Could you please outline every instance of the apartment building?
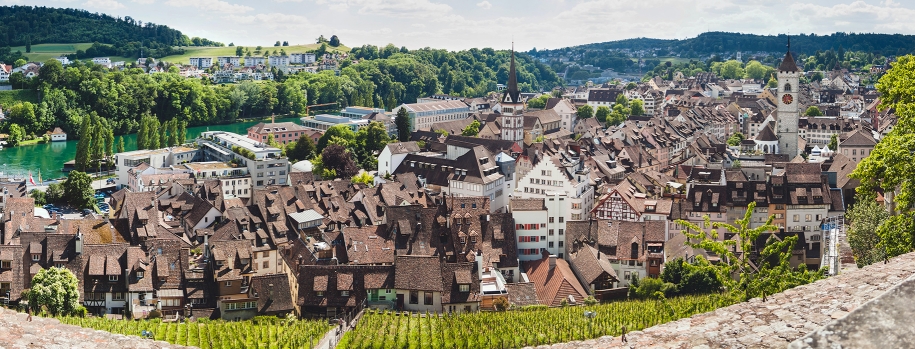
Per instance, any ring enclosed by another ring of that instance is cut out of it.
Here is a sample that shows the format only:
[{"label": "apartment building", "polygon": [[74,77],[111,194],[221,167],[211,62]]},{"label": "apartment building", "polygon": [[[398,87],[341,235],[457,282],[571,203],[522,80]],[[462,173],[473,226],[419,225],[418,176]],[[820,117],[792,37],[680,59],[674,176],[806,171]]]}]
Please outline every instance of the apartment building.
[{"label": "apartment building", "polygon": [[289,164],[288,159],[281,155],[281,150],[253,140],[248,137],[229,132],[219,131],[206,131],[197,140],[205,161],[233,162],[245,167],[250,175],[253,189],[261,189],[269,185],[286,185],[288,180]]}]

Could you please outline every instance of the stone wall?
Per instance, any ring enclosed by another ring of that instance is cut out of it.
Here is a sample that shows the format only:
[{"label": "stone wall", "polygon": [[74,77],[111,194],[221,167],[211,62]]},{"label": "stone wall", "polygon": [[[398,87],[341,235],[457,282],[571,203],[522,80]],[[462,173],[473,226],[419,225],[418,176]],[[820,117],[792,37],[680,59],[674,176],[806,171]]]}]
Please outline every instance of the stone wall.
[{"label": "stone wall", "polygon": [[144,339],[137,336],[127,336],[75,326],[62,324],[57,319],[34,316],[31,322],[27,321],[27,314],[21,313],[6,309],[0,308],[0,348],[7,349],[32,348],[65,348],[88,349],[116,349],[120,348],[137,349],[168,348],[188,348],[182,346],[172,345],[166,342]]},{"label": "stone wall", "polygon": [[[837,276],[799,287],[768,297],[767,302],[757,299],[627,334],[627,343],[622,343],[621,337],[606,337],[580,342],[573,342],[540,347],[554,349],[623,348],[783,348],[806,335],[816,332],[828,324],[827,330],[837,327],[836,323],[851,322],[845,318],[848,314],[869,301],[887,293],[887,298],[908,288],[900,287],[890,293],[885,292],[908,280],[907,285],[915,282],[915,252],[891,259],[887,264],[881,263],[845,272]],[[895,322],[899,331],[912,331],[910,323]],[[847,318],[867,318],[857,312]],[[907,293],[903,299],[912,300],[915,296]],[[908,301],[907,307],[915,307],[915,302]],[[819,335],[820,342],[826,342],[825,336]],[[868,336],[857,334],[859,338]]]}]

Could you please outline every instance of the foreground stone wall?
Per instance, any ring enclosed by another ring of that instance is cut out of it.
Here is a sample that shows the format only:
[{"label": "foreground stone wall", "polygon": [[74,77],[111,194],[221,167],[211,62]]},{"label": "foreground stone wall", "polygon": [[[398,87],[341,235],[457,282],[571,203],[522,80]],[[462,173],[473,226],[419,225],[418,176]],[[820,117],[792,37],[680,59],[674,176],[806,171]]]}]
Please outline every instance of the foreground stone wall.
[{"label": "foreground stone wall", "polygon": [[0,349],[43,348],[110,349],[122,348],[139,349],[166,348],[187,348],[187,347],[172,345],[166,342],[149,340],[134,336],[126,336],[69,325],[61,324],[57,319],[34,317],[31,322],[27,321],[27,314],[19,313],[11,310],[0,308]]},{"label": "foreground stone wall", "polygon": [[[915,252],[889,260],[888,264],[880,263],[786,291],[769,297],[766,302],[756,299],[746,302],[628,334],[626,343],[622,342],[620,337],[604,337],[587,341],[558,344],[538,347],[556,349],[621,348],[785,348],[792,342],[823,327],[835,319],[841,319],[857,308],[910,278],[915,282]],[[899,324],[901,331],[911,331],[911,324]],[[909,306],[915,306],[915,302],[909,302]]]}]

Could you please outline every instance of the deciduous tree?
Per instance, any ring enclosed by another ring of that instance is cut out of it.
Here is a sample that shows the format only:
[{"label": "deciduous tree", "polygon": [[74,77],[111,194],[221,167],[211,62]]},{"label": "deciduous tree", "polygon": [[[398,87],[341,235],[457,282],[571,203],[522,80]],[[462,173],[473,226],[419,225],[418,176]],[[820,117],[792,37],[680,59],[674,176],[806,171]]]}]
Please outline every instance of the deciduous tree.
[{"label": "deciduous tree", "polygon": [[398,139],[402,142],[409,141],[411,132],[411,124],[408,112],[405,108],[400,108],[396,114],[395,122],[397,129],[398,135]]},{"label": "deciduous tree", "polygon": [[84,309],[79,303],[78,279],[69,269],[53,267],[52,268],[40,270],[31,280],[31,287],[28,293],[28,299],[29,305],[35,309],[46,308],[48,312],[55,316],[60,315],[84,315]]},{"label": "deciduous tree", "polygon": [[594,116],[594,112],[593,108],[589,105],[583,105],[579,107],[578,106],[577,112],[576,114],[579,119],[583,119],[590,118]]}]

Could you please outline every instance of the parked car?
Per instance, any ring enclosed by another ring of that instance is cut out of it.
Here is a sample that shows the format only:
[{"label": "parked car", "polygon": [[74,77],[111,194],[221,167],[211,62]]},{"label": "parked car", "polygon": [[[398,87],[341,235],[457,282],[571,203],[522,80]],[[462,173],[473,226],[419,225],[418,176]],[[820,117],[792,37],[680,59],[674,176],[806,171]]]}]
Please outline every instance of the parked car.
[{"label": "parked car", "polygon": [[92,210],[88,209],[83,209],[82,212],[84,215],[90,215],[92,212]]}]

